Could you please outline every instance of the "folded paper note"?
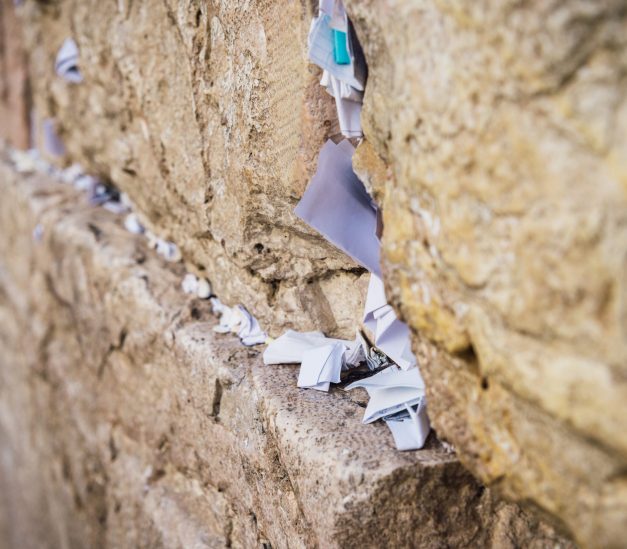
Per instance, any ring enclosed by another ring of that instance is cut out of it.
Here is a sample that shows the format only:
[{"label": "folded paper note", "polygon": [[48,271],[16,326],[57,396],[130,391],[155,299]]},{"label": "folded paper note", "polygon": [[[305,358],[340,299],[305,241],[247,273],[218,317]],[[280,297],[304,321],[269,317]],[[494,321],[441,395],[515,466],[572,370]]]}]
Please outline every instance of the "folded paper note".
[{"label": "folded paper note", "polygon": [[354,30],[348,18],[341,0],[330,1],[322,0],[320,3],[319,16],[313,19],[308,38],[309,59],[323,69],[323,75],[321,83],[335,99],[341,133],[348,138],[357,138],[363,136],[360,118],[363,93],[367,76],[367,68],[365,57],[357,39]]},{"label": "folded paper note", "polygon": [[341,133],[346,137],[360,137],[362,133],[360,114],[361,115],[363,92],[360,92],[338,79],[325,70],[320,83],[326,88],[327,92],[335,98],[336,107]]},{"label": "folded paper note", "polygon": [[364,348],[367,344],[360,334],[352,341],[324,337],[323,332],[311,332],[301,333],[289,330],[269,344],[264,352],[263,357],[264,364],[284,364],[297,363],[301,364],[298,381],[298,387],[312,388],[323,391],[328,391],[331,383],[339,383],[341,372],[357,366],[365,361],[365,352]]},{"label": "folded paper note", "polygon": [[219,315],[219,324],[212,329],[219,333],[236,333],[244,346],[251,346],[267,342],[267,335],[261,328],[256,318],[250,314],[244,306],[240,305],[233,307],[225,306],[219,299],[214,297],[211,301],[213,313]]},{"label": "folded paper note", "polygon": [[303,353],[301,366],[297,384],[299,387],[310,388],[323,391],[328,391],[331,383],[339,383],[342,369],[343,359],[345,348],[342,343],[333,343],[309,349]]},{"label": "folded paper note", "polygon": [[83,79],[78,67],[78,48],[75,41],[71,38],[67,38],[63,43],[57,55],[55,65],[55,70],[58,76],[71,83],[81,83]]},{"label": "folded paper note", "polygon": [[236,306],[240,314],[241,319],[237,333],[243,345],[247,346],[251,346],[264,343],[267,339],[267,335],[261,328],[257,319],[248,312],[246,308],[241,305]]},{"label": "folded paper note", "polygon": [[365,388],[370,397],[363,419],[363,423],[369,423],[398,412],[404,410],[406,405],[412,406],[418,404],[425,396],[425,386],[417,367],[406,370],[401,370],[394,366],[390,366],[384,370],[370,377],[354,382],[347,386],[346,391],[359,387]]},{"label": "folded paper note", "polygon": [[47,118],[43,120],[42,125],[43,149],[48,154],[55,157],[60,157],[65,155],[65,147],[62,141],[59,137],[56,130],[56,124],[54,120],[55,119]]},{"label": "folded paper note", "polygon": [[295,210],[296,215],[323,235],[328,240],[370,271],[380,275],[380,245],[376,234],[377,226],[377,215],[371,199],[360,180],[356,176],[352,169],[353,146],[346,140],[336,145],[330,140],[325,143],[320,153],[317,170]]},{"label": "folded paper note", "polygon": [[303,333],[292,330],[287,330],[284,334],[271,342],[264,351],[263,358],[264,364],[268,365],[273,364],[283,364],[302,363],[304,354],[309,350],[328,345],[332,345],[338,343],[342,344],[346,348],[350,348],[353,342],[346,340],[327,338],[322,332],[316,331]]},{"label": "folded paper note", "polygon": [[430,431],[430,424],[423,399],[415,406],[407,406],[405,411],[383,418],[392,433],[397,449],[402,451],[407,450],[414,450],[422,448]]},{"label": "folded paper note", "polygon": [[345,64],[339,64],[335,62],[334,45],[334,30],[331,25],[332,17],[322,12],[319,16],[313,19],[308,38],[309,59],[314,63],[334,76],[358,90],[363,91],[365,82],[365,72],[363,68],[354,62],[354,58],[349,54],[349,63]]},{"label": "folded paper note", "polygon": [[411,368],[416,365],[416,359],[411,350],[410,330],[406,324],[398,319],[393,308],[387,304],[384,285],[381,279],[375,274],[371,274],[366,301],[363,320],[364,324],[375,335],[375,345],[403,369]]}]

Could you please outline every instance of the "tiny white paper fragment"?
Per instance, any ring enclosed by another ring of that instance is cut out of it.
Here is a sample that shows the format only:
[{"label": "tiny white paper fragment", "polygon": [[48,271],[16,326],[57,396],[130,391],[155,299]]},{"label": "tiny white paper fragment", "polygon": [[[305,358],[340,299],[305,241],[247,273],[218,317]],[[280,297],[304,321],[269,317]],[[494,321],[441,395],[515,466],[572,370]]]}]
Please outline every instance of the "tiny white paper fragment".
[{"label": "tiny white paper fragment", "polygon": [[184,277],[181,286],[184,293],[189,294],[196,294],[198,286],[198,280],[196,276],[191,273],[187,273]]},{"label": "tiny white paper fragment", "polygon": [[267,342],[267,335],[261,328],[256,318],[248,312],[244,306],[240,305],[233,307],[226,306],[217,298],[211,298],[212,310],[214,314],[219,315],[219,324],[212,329],[218,333],[236,333],[244,346],[251,346]]},{"label": "tiny white paper fragment", "polygon": [[210,282],[205,278],[198,278],[196,288],[196,294],[198,298],[203,299],[208,299],[211,295],[211,291],[212,291]]},{"label": "tiny white paper fragment", "polygon": [[145,231],[144,227],[139,220],[138,216],[134,213],[129,213],[125,218],[124,225],[127,231],[133,234],[141,234]]},{"label": "tiny white paper fragment", "polygon": [[71,38],[67,38],[63,43],[57,55],[55,63],[55,70],[58,76],[71,83],[81,83],[83,79],[78,67],[78,48],[75,41]]},{"label": "tiny white paper fragment", "polygon": [[328,240],[370,271],[380,275],[380,244],[376,234],[377,228],[377,216],[376,209],[362,182],[357,178],[352,169],[353,146],[345,140],[336,145],[329,139],[320,151],[317,170],[295,210],[296,215],[321,234]]},{"label": "tiny white paper fragment", "polygon": [[44,232],[42,223],[38,223],[35,227],[32,234],[34,242],[41,242]]},{"label": "tiny white paper fragment", "polygon": [[118,200],[114,199],[110,199],[102,204],[103,208],[115,214],[120,214],[125,213],[129,210],[123,203]]},{"label": "tiny white paper fragment", "polygon": [[182,259],[182,255],[178,247],[175,243],[158,238],[150,232],[146,230],[146,235],[149,247],[154,248],[158,254],[162,256],[167,262],[177,262]]},{"label": "tiny white paper fragment", "polygon": [[62,183],[69,184],[73,184],[84,172],[82,167],[80,164],[74,163],[60,172],[60,178]]}]

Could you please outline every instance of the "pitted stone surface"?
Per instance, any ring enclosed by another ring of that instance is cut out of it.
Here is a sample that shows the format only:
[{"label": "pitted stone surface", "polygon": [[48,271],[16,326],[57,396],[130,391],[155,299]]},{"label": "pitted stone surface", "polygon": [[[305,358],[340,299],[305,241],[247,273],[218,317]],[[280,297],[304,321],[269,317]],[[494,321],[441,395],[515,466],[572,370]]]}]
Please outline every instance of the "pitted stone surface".
[{"label": "pitted stone surface", "polygon": [[[274,547],[468,547],[569,546],[559,537],[515,506],[493,499],[434,437],[420,452],[398,453],[384,424],[362,425],[363,408],[338,387],[328,395],[296,388],[296,366],[263,367],[258,350],[242,347],[236,337],[215,335],[208,302],[188,298],[178,289],[184,269],[163,262],[138,238],[124,231],[120,217],[90,206],[71,189],[40,176],[18,176],[5,165],[0,166],[0,235],[0,449],[0,545],[8,547],[88,546],[93,547],[254,546],[269,542]],[[38,222],[44,228],[41,242],[31,237]]]},{"label": "pitted stone surface", "polygon": [[[320,72],[306,63],[306,38],[312,13],[310,3],[286,1],[266,2],[85,2],[77,0],[51,4],[28,2],[21,11],[30,57],[35,106],[40,117],[55,117],[70,159],[111,180],[136,202],[141,218],[155,233],[178,242],[191,269],[210,277],[214,287],[230,304],[243,303],[277,336],[286,327],[298,326],[351,337],[368,281],[364,271],[296,218],[292,212],[316,167],[317,153],[328,136],[338,134],[333,101],[319,85]],[[54,75],[54,55],[68,35],[77,41],[83,84],[68,84]]]},{"label": "pitted stone surface", "polygon": [[[390,298],[414,330],[414,344],[428,385],[430,413],[438,435],[454,444],[464,464],[487,484],[537,510],[589,547],[622,546],[627,532],[627,441],[623,424],[627,403],[626,253],[627,126],[625,33],[627,7],[624,0],[523,1],[345,0],[370,66],[363,116],[365,136],[354,161],[355,170],[383,207],[384,272]],[[143,220],[159,235],[172,238],[183,248],[188,268],[207,275],[227,303],[244,302],[274,335],[288,326],[350,337],[361,311],[367,275],[299,222],[291,212],[313,171],[320,145],[337,131],[333,104],[317,84],[319,73],[306,62],[305,39],[314,4],[310,2],[104,2],[69,0],[62,2],[26,2],[23,8],[34,102],[40,117],[56,116],[71,158],[108,177],[135,200]],[[58,47],[71,34],[79,45],[85,84],[73,87],[56,78],[51,67]]]},{"label": "pitted stone surface", "polygon": [[[623,1],[583,2],[422,2],[346,0],[370,66],[363,119],[368,144],[360,150],[354,165],[384,202],[384,269],[389,293],[413,328],[428,390],[431,415],[439,435],[455,444],[464,463],[479,477],[512,498],[530,502],[565,525],[584,546],[620,547],[627,533],[627,436],[622,426],[627,415],[627,154],[626,50],[627,5]],[[382,173],[381,161],[390,168]]]}]

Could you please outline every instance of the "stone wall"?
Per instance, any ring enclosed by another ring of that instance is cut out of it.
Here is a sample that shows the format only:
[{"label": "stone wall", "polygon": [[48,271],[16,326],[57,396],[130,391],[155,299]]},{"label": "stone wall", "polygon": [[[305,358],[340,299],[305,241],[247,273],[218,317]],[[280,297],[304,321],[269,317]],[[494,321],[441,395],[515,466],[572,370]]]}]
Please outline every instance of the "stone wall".
[{"label": "stone wall", "polygon": [[[627,220],[627,106],[625,90],[627,2],[544,1],[345,0],[370,67],[363,116],[365,139],[358,148],[353,167],[383,207],[384,272],[388,294],[414,332],[414,347],[427,383],[431,418],[439,437],[452,443],[465,467],[500,494],[523,503],[586,547],[619,547],[627,532],[627,440],[623,428],[627,410],[627,316],[626,312]],[[360,317],[368,274],[296,219],[292,212],[312,174],[321,143],[338,132],[332,101],[318,84],[319,71],[306,60],[306,37],[315,4],[304,1],[87,2],[75,0],[28,2],[18,8],[27,47],[33,102],[38,118],[55,117],[71,160],[105,177],[130,196],[147,226],[181,246],[187,268],[209,276],[218,295],[229,303],[244,302],[274,336],[287,327],[350,337]],[[490,490],[485,538],[446,538],[445,526],[423,535],[411,510],[400,545],[430,539],[421,546],[505,544],[493,535],[497,529],[519,544],[543,546],[556,540],[515,506],[506,507],[515,520],[503,521]],[[65,292],[66,313],[90,326],[92,316],[115,318],[125,306],[123,298],[98,307],[117,270],[76,267],[48,276],[53,281],[75,276],[90,298],[84,304],[77,289]],[[263,534],[249,534],[282,546],[291,538],[325,546],[324,517],[300,519],[312,485],[295,487],[291,531],[275,516],[261,518]],[[54,76],[54,56],[69,35],[77,41],[84,84],[71,86]],[[374,479],[383,465],[400,488],[411,475],[397,459],[410,459],[417,479],[423,480],[421,451],[408,458],[390,452],[377,457]],[[67,397],[62,401],[77,423],[94,428],[124,399],[85,413]],[[168,391],[159,385],[147,387],[134,412],[141,415]],[[101,342],[106,365],[126,340],[115,331]],[[151,521],[176,521],[155,495],[149,511]],[[103,327],[98,323],[84,334],[74,328],[81,347],[99,340]],[[122,355],[151,372],[153,359],[130,347]],[[127,452],[137,469],[149,462],[142,443]],[[465,485],[439,478],[442,502]],[[190,517],[203,506],[182,497],[177,513]],[[158,363],[186,365],[181,355],[165,350]],[[221,515],[243,519],[232,494]],[[315,437],[292,447],[296,464],[287,477],[298,475],[299,454]],[[370,502],[396,494],[389,478]],[[265,383],[254,367],[246,366],[240,379]],[[50,248],[48,260],[73,255],[75,248]],[[218,485],[208,475],[191,475],[209,492]],[[41,455],[61,455],[44,436]],[[43,262],[25,264],[23,274],[48,269]],[[200,407],[211,401],[205,388],[195,388]],[[76,367],[86,358],[79,351],[63,361]],[[58,331],[49,332],[40,348],[54,347]],[[276,409],[261,404],[263,421],[271,421]],[[163,293],[178,290],[176,277],[167,278]],[[19,336],[10,331],[3,344],[10,350]],[[185,414],[170,406],[168,412],[184,425]],[[47,351],[24,365],[51,361]],[[28,393],[27,407],[40,401],[39,393]],[[169,304],[156,316],[181,313]],[[51,318],[39,312],[44,335]],[[66,455],[82,455],[78,441]],[[249,510],[263,503],[245,496]],[[293,407],[311,398],[300,392]],[[350,545],[339,533],[331,542]],[[194,440],[206,425],[188,432]],[[88,385],[86,396],[98,391],[97,385]],[[229,357],[216,355],[216,368]],[[315,522],[313,538],[303,537]],[[461,509],[475,509],[462,498]],[[248,394],[234,393],[234,403]]]},{"label": "stone wall", "polygon": [[485,482],[560,519],[584,546],[621,546],[627,526],[626,436],[627,394],[627,2],[593,2],[378,2],[348,2],[369,62],[370,75],[363,118],[369,143],[360,170],[380,172],[370,147],[388,163],[390,175],[379,182],[379,195],[384,204],[384,265],[388,287],[414,332],[429,391],[430,411],[438,433],[454,443],[463,462]]},{"label": "stone wall", "polygon": [[[89,205],[77,192],[44,176],[17,174],[3,156],[0,163],[0,233],[0,328],[2,351],[0,367],[0,546],[9,548],[74,547],[281,547],[491,547],[498,548],[572,546],[516,505],[504,503],[479,484],[450,451],[433,437],[421,452],[398,453],[384,424],[362,425],[363,398],[340,390],[328,394],[296,389],[297,370],[292,366],[263,367],[259,350],[242,347],[237,337],[214,334],[215,321],[207,301],[189,298],[179,290],[183,267],[166,263],[138,237],[125,232],[121,217]],[[31,237],[35,226],[42,228],[38,239]]]}]

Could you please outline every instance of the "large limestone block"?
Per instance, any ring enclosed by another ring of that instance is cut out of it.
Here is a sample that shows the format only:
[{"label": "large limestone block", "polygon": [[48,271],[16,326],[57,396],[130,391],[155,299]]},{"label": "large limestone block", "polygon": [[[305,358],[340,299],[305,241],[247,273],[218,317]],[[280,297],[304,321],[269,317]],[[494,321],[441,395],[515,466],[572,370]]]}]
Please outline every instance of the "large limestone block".
[{"label": "large limestone block", "polygon": [[[163,262],[138,238],[124,231],[120,218],[89,206],[71,190],[41,176],[19,177],[5,164],[0,165],[0,341],[0,546],[5,547],[295,547],[572,547],[515,505],[496,501],[434,437],[421,452],[398,453],[384,424],[362,425],[360,401],[338,389],[326,394],[296,388],[297,369],[293,366],[263,367],[258,350],[242,347],[236,337],[215,334],[207,302],[187,298],[178,288],[183,269]],[[40,241],[31,236],[38,223],[43,229]]]},{"label": "large limestone block", "polygon": [[363,119],[367,139],[354,164],[384,203],[384,269],[389,293],[413,328],[428,389],[430,412],[439,435],[454,443],[463,462],[479,477],[513,499],[529,502],[573,533],[585,547],[622,547],[627,533],[627,430],[627,85],[627,4],[623,1],[584,2],[390,1],[348,1],[370,67]]},{"label": "large limestone block", "polygon": [[[111,180],[134,200],[144,221],[155,233],[178,242],[191,269],[205,273],[228,303],[244,302],[274,334],[289,326],[322,330],[335,335],[352,336],[367,282],[363,270],[301,222],[292,213],[316,167],[318,151],[328,136],[338,133],[333,101],[319,85],[320,71],[307,63],[306,38],[313,10],[309,2],[280,1],[272,2],[177,2],[112,2],[68,0],[50,3],[27,2],[21,11],[29,46],[34,102],[40,117],[55,117],[70,158]],[[67,84],[53,73],[54,58],[62,42],[71,35],[79,46],[83,84]]]}]

